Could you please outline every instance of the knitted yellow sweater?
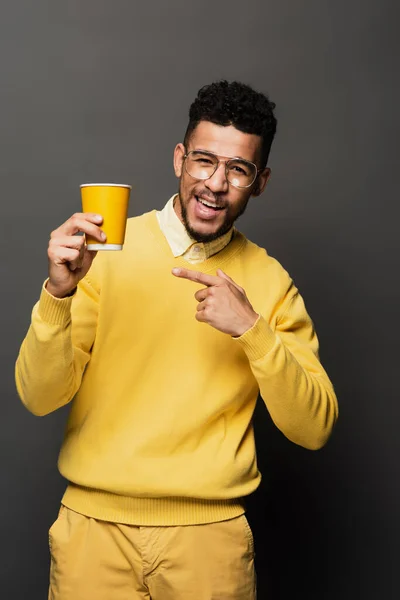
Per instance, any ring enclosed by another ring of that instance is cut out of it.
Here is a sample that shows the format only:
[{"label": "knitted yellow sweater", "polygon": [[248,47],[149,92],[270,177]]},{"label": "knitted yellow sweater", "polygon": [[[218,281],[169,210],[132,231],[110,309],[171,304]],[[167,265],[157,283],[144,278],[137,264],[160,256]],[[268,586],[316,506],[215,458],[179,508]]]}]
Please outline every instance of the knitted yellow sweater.
[{"label": "knitted yellow sweater", "polygon": [[128,220],[126,241],[123,252],[98,254],[90,270],[73,297],[57,300],[44,289],[33,311],[31,324],[16,363],[16,387],[25,406],[36,415],[44,415],[73,400],[59,460],[60,473],[70,482],[62,502],[73,510],[100,519],[140,525],[171,525],[205,523],[237,516],[244,511],[242,499],[256,489],[260,481],[251,420],[259,390],[276,425],[293,442],[314,450],[325,444],[337,417],[337,403],[334,390],[318,359],[318,341],[301,297],[286,271],[269,255],[238,232],[224,249],[195,268],[212,275],[220,267],[243,289],[260,317],[252,329],[235,339],[195,320],[195,292],[202,286],[172,276],[171,268],[188,265],[182,257],[174,258],[153,212]]}]

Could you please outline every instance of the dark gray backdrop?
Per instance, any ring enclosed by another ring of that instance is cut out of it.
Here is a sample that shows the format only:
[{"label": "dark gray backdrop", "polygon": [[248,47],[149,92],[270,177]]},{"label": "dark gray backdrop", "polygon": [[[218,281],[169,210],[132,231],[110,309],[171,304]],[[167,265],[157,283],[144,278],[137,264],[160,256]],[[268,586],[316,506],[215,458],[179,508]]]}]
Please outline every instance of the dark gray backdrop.
[{"label": "dark gray backdrop", "polygon": [[262,486],[249,502],[249,517],[255,533],[260,600],[306,599],[311,600],[398,599],[400,591],[398,570],[399,544],[398,425],[400,414],[397,379],[399,282],[398,189],[399,84],[398,79],[398,2],[343,0],[209,1],[189,3],[180,0],[136,2],[129,0],[8,1],[3,1],[0,21],[1,197],[1,429],[0,562],[1,598],[40,600],[47,597],[48,558],[47,529],[55,517],[65,484],[55,469],[67,408],[42,419],[28,414],[17,399],[13,378],[14,362],[45,274],[48,233],[80,207],[79,184],[86,181],[111,180],[133,184],[131,215],[162,206],[177,187],[172,170],[172,149],[184,133],[189,105],[200,86],[218,78],[239,79],[269,93],[277,105],[279,129],[271,157],[273,177],[263,197],[252,202],[239,227],[284,264],[300,288],[320,337],[322,360],[336,386],[342,415],[333,437],[326,448],[316,454],[291,445],[272,425],[262,404],[255,417],[260,466],[264,475]]}]

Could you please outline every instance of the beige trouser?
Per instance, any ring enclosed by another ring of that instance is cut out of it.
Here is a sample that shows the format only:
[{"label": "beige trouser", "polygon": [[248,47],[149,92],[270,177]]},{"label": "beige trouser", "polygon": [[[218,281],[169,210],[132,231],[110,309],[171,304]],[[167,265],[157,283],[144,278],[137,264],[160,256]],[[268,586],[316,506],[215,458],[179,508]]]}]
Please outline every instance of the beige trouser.
[{"label": "beige trouser", "polygon": [[101,521],[82,515],[62,506],[58,517],[49,532],[51,558],[49,600],[230,600],[252,600],[256,599],[253,537],[245,516],[206,525],[155,527],[141,527]]}]

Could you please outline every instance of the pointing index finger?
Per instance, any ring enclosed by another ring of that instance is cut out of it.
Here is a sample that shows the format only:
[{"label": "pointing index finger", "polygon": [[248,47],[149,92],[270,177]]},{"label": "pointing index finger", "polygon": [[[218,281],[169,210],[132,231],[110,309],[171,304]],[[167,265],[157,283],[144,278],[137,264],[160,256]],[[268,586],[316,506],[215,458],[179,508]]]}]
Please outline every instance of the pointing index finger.
[{"label": "pointing index finger", "polygon": [[195,282],[203,284],[207,286],[213,286],[221,283],[221,278],[217,276],[210,275],[189,269],[181,268],[173,268],[172,271],[173,275],[182,278]]}]

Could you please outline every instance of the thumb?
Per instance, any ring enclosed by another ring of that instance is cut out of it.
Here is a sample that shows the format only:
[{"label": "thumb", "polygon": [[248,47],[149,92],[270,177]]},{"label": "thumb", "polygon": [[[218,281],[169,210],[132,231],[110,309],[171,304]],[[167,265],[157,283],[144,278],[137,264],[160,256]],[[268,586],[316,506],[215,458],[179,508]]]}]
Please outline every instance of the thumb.
[{"label": "thumb", "polygon": [[243,291],[241,287],[236,284],[225,272],[220,269],[217,270],[217,275],[229,282],[233,285],[240,291],[242,292]]},{"label": "thumb", "polygon": [[217,269],[217,275],[232,283],[233,283],[233,280],[221,269]]},{"label": "thumb", "polygon": [[86,248],[85,249],[82,263],[82,269],[83,269],[85,273],[89,270],[91,266],[93,261],[97,254],[97,251],[91,251]]}]

